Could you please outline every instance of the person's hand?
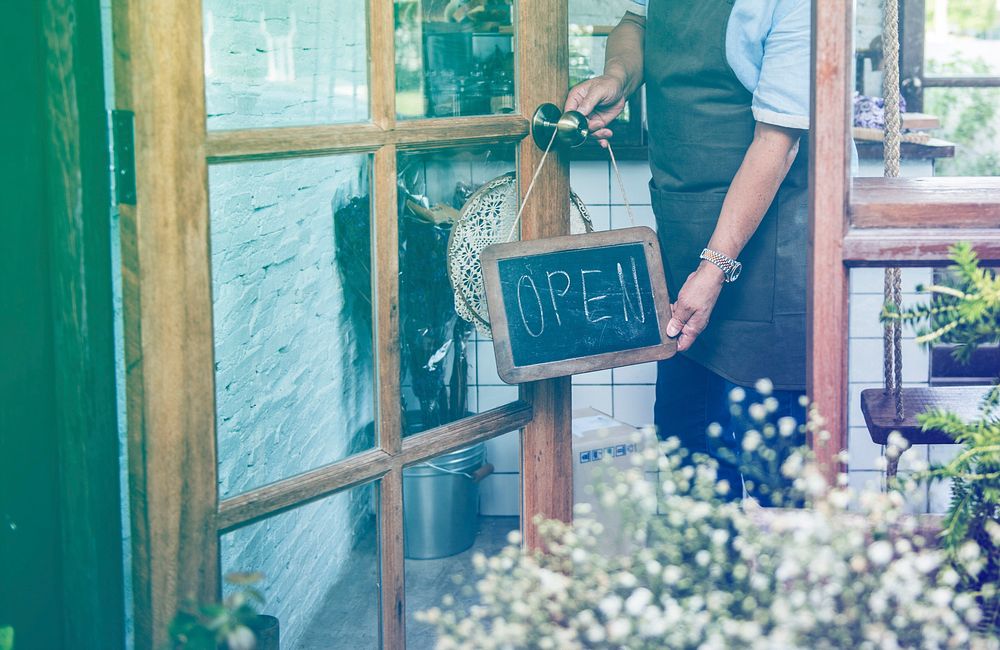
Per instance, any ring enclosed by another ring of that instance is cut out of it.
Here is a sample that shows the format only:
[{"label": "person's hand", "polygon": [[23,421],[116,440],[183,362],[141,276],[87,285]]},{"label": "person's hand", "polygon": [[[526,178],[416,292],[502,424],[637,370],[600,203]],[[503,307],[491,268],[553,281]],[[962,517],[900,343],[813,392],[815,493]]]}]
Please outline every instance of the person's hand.
[{"label": "person's hand", "polygon": [[564,107],[564,111],[575,110],[586,116],[592,136],[598,138],[604,147],[607,139],[612,137],[613,133],[607,126],[623,111],[626,101],[624,90],[624,82],[618,77],[605,74],[585,81],[575,86],[570,90]]},{"label": "person's hand", "polygon": [[673,315],[667,326],[667,334],[672,338],[678,337],[678,351],[687,351],[707,326],[712,312],[720,294],[724,279],[723,271],[709,262],[702,262],[696,270],[689,275],[678,295],[677,300],[671,307]]}]

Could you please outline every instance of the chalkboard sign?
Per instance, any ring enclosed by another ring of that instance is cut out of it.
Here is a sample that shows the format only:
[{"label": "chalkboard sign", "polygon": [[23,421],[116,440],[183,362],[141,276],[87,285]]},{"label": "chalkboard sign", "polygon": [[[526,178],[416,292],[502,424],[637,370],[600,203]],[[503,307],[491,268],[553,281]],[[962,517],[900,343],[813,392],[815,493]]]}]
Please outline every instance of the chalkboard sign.
[{"label": "chalkboard sign", "polygon": [[656,233],[643,226],[612,231],[495,245],[484,250],[481,259],[499,376],[507,383],[517,383],[586,372],[668,358],[676,352],[676,342],[668,337],[665,330],[670,317],[669,300]]}]

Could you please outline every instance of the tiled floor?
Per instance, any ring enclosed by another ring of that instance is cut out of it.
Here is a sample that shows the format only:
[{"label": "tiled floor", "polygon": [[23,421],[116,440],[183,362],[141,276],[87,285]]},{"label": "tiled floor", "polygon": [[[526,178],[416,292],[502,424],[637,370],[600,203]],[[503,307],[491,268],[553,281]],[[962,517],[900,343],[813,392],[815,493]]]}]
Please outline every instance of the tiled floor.
[{"label": "tiled floor", "polygon": [[[459,575],[466,584],[474,582],[475,575],[472,565],[472,557],[477,551],[493,556],[505,546],[508,533],[519,528],[518,517],[479,517],[479,533],[472,547],[465,552],[446,558],[431,560],[405,560],[406,629],[408,650],[429,650],[434,647],[435,636],[432,627],[414,621],[414,613],[439,605],[443,596],[451,594],[460,608],[466,609],[476,603],[476,597],[464,595],[453,578]],[[373,574],[371,567],[378,565],[371,558],[378,551],[373,530],[360,543],[342,577],[328,592],[323,606],[313,620],[297,647],[298,650],[373,650],[378,647],[378,633],[366,626],[358,626],[356,621],[377,620],[377,613],[372,611],[378,603],[341,597],[346,587],[360,581],[378,581],[378,576]]]}]

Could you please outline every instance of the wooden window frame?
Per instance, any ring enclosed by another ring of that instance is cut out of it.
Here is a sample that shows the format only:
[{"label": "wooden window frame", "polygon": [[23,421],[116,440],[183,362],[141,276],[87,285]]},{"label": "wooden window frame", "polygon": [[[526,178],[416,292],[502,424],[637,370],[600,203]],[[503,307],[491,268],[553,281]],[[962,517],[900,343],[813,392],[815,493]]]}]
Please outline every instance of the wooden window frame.
[{"label": "wooden window frame", "polygon": [[1000,178],[859,179],[851,179],[849,146],[854,24],[851,0],[813,0],[813,86],[810,175],[810,228],[807,389],[823,418],[831,439],[826,444],[811,441],[829,479],[847,468],[838,454],[847,447],[849,268],[859,266],[924,266],[946,264],[949,247],[958,240],[969,240],[984,261],[1000,260]]},{"label": "wooden window frame", "polygon": [[[401,436],[398,293],[397,155],[400,151],[521,141],[529,133],[528,115],[539,103],[562,99],[567,91],[568,15],[566,0],[516,1],[517,90],[519,114],[396,121],[393,0],[367,0],[371,119],[361,124],[206,131],[200,0],[113,0],[116,108],[135,112],[137,205],[121,205],[130,485],[132,517],[136,648],[158,648],[166,641],[167,627],[177,609],[190,600],[209,601],[219,598],[220,534],[360,484],[378,481],[382,647],[401,648],[405,646],[402,508],[402,467],[513,430],[522,429],[522,525],[528,547],[540,544],[531,519],[537,515],[569,520],[572,514],[571,379],[563,378],[522,385],[516,402],[406,439]],[[378,447],[347,459],[219,501],[217,484],[214,358],[208,220],[208,167],[210,163],[365,152],[372,156],[375,340]],[[522,238],[535,238],[568,233],[568,158],[561,152],[552,153],[523,215]],[[516,158],[519,170],[534,170],[543,154],[526,139]]]}]

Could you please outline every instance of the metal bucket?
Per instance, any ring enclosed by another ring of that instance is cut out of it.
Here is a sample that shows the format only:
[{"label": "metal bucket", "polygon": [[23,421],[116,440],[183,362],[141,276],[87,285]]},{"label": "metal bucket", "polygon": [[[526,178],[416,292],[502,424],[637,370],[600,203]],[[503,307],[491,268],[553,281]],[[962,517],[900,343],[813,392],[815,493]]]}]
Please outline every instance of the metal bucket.
[{"label": "metal bucket", "polygon": [[432,559],[450,556],[461,552],[472,546],[478,530],[479,481],[488,473],[484,460],[486,447],[484,442],[407,468],[403,469],[404,519],[404,539],[405,557],[412,559]]}]

